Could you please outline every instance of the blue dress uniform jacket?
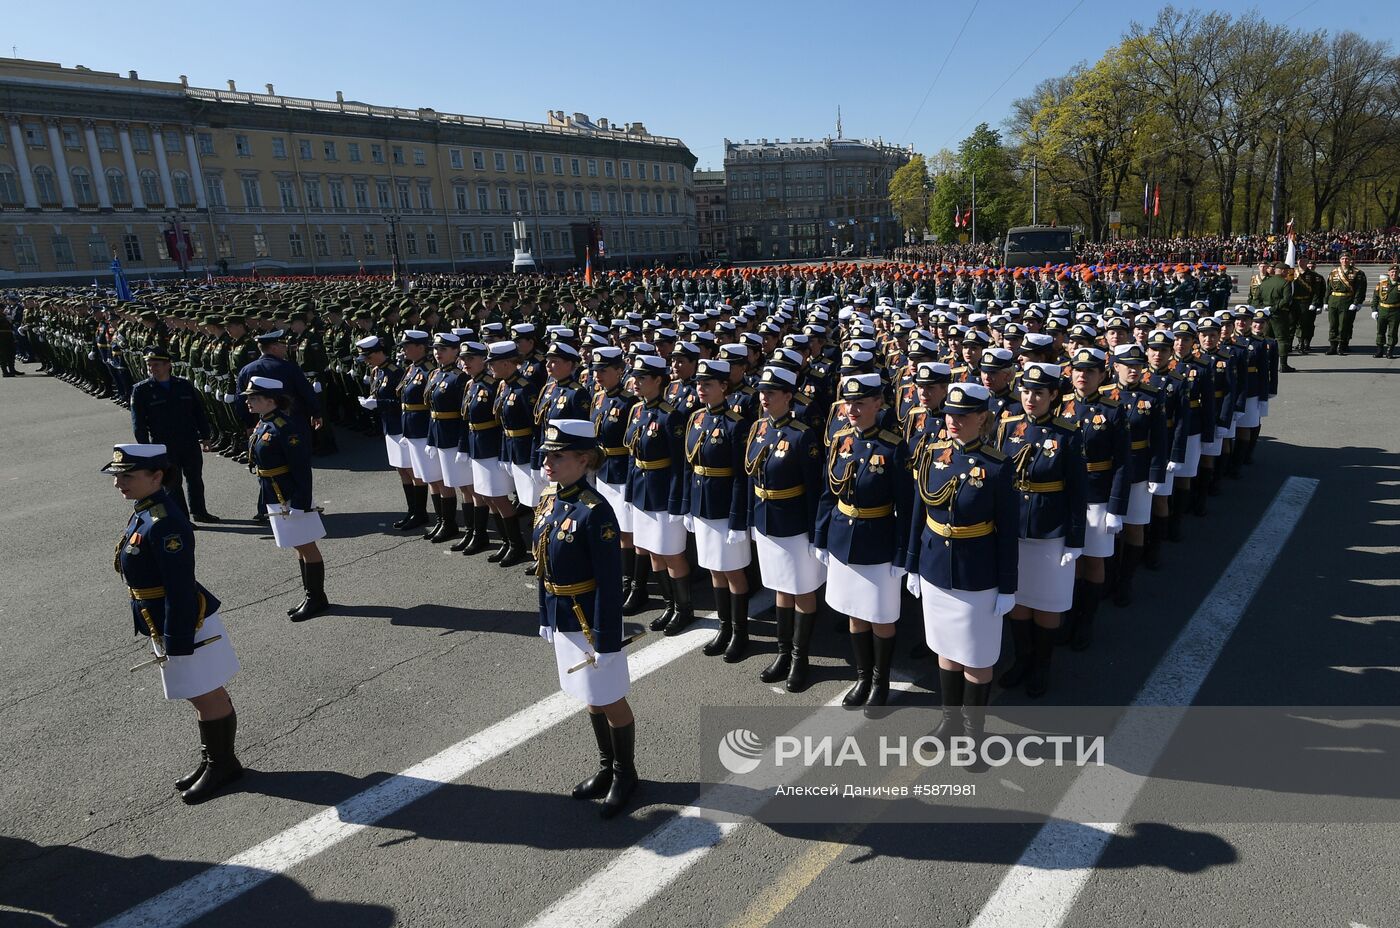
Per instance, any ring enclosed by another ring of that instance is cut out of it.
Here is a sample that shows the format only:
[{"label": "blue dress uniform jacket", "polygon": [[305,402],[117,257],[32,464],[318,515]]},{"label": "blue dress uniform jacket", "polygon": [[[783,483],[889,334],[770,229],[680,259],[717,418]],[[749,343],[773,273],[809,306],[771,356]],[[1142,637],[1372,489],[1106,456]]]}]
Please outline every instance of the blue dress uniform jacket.
[{"label": "blue dress uniform jacket", "polygon": [[630,465],[626,437],[632,409],[638,402],[637,396],[622,389],[620,385],[611,390],[594,395],[592,418],[604,456],[602,464],[596,478],[615,487],[626,484]]},{"label": "blue dress uniform jacket", "polygon": [[499,382],[495,403],[496,416],[501,422],[504,434],[501,458],[504,462],[529,466],[532,461],[536,432],[534,418],[534,409],[540,388],[522,374],[518,373],[509,379]]},{"label": "blue dress uniform jacket", "polygon": [[750,430],[745,449],[744,465],[748,478],[749,524],[764,535],[775,538],[805,534],[809,541],[814,537],[817,509],[823,478],[822,448],[815,431],[806,423],[789,414],[777,419],[766,416],[754,424]]},{"label": "blue dress uniform jacket", "polygon": [[183,378],[171,376],[166,387],[150,378],[138,382],[132,389],[130,407],[133,431],[136,442],[165,444],[170,452],[178,458],[191,451],[198,453],[196,446],[200,440],[209,440],[211,432],[202,399],[191,382]]},{"label": "blue dress uniform jacket", "polygon": [[1184,463],[1187,438],[1187,417],[1183,416],[1183,401],[1186,395],[1184,375],[1168,366],[1159,370],[1149,367],[1144,374],[1144,382],[1151,386],[1158,395],[1164,418],[1169,462]]},{"label": "blue dress uniform jacket", "polygon": [[999,428],[998,445],[1012,465],[1014,485],[1020,504],[1019,526],[1020,537],[1028,539],[1064,538],[1067,548],[1083,548],[1087,518],[1087,473],[1082,453],[1080,433],[1077,425],[1069,420],[1049,415],[1036,419],[1023,413],[1007,417]]},{"label": "blue dress uniform jacket", "polygon": [[686,475],[684,464],[684,437],[686,421],[669,402],[657,399],[637,403],[632,407],[625,436],[625,445],[630,453],[625,499],[640,509],[653,513],[665,512],[677,516],[682,514],[683,492]]},{"label": "blue dress uniform jacket", "polygon": [[163,489],[137,503],[115,551],[114,566],[128,587],[135,633],[164,639],[164,653],[175,656],[192,655],[195,633],[205,618],[219,609],[220,602],[195,580],[195,537],[192,525],[168,493]]},{"label": "blue dress uniform jacket", "polygon": [[[321,417],[321,410],[319,397],[299,366],[290,360],[279,359],[270,355],[264,355],[245,365],[239,370],[236,380],[236,393],[241,395],[253,376],[260,376],[281,381],[286,392],[293,397],[291,412],[295,417],[308,419]],[[242,403],[235,403],[235,408],[245,427],[255,424],[255,418]]]},{"label": "blue dress uniform jacket", "polygon": [[540,579],[539,596],[541,627],[552,626],[557,632],[580,632],[579,612],[587,623],[596,653],[619,652],[623,631],[620,532],[613,510],[601,496],[581,481],[566,487],[545,489],[536,510],[533,544]]},{"label": "blue dress uniform jacket", "polygon": [[757,391],[751,383],[745,381],[726,394],[726,404],[742,418],[751,422],[761,414],[761,407]]},{"label": "blue dress uniform jacket", "polygon": [[1187,423],[1186,436],[1201,436],[1203,442],[1212,441],[1214,436],[1216,399],[1214,392],[1214,363],[1194,354],[1187,358],[1179,358],[1172,361],[1170,367],[1175,372],[1179,372],[1184,381],[1180,407]]},{"label": "blue dress uniform jacket", "polygon": [[1014,468],[1009,458],[981,440],[965,445],[948,441],[935,443],[918,463],[915,494],[908,531],[906,570],[943,589],[978,591],[995,588],[1000,594],[1013,594],[1018,586],[1020,509],[1014,486]]},{"label": "blue dress uniform jacket", "polygon": [[689,415],[701,406],[695,381],[693,380],[673,381],[667,385],[664,396],[666,401],[676,408],[682,417],[683,421],[688,421]]},{"label": "blue dress uniform jacket", "polygon": [[468,445],[465,449],[473,461],[485,461],[499,458],[501,454],[503,434],[495,409],[496,382],[489,373],[484,373],[468,382],[463,394],[463,412],[468,426],[461,439]]},{"label": "blue dress uniform jacket", "polygon": [[542,467],[544,454],[539,447],[543,440],[543,434],[547,421],[554,419],[590,419],[591,393],[576,379],[571,377],[565,381],[551,380],[547,382],[537,398],[534,410],[536,429],[531,465],[534,470]]},{"label": "blue dress uniform jacket", "polygon": [[250,439],[250,464],[259,478],[262,502],[273,514],[283,505],[303,511],[312,510],[312,471],[310,430],[305,424],[280,412],[273,412],[261,418]]},{"label": "blue dress uniform jacket", "polygon": [[[1214,422],[1219,427],[1228,428],[1232,421],[1234,413],[1244,407],[1239,398],[1240,392],[1239,372],[1242,367],[1241,358],[1233,352],[1222,347],[1211,353],[1201,355],[1213,366]],[[1202,441],[1212,441],[1214,436],[1212,434],[1205,437]]]},{"label": "blue dress uniform jacket", "polygon": [[428,434],[428,444],[436,448],[455,449],[459,446],[462,420],[461,408],[467,379],[459,367],[454,366],[446,368],[440,367],[430,372],[427,383],[427,399],[430,409],[430,420]]},{"label": "blue dress uniform jacket", "polygon": [[850,564],[903,563],[914,490],[908,449],[901,435],[878,424],[863,433],[849,426],[836,434],[826,456],[822,496],[819,503],[814,545]]},{"label": "blue dress uniform jacket", "polygon": [[537,390],[541,388],[546,380],[547,374],[545,363],[545,355],[541,352],[537,351],[522,358],[518,370],[518,375],[528,381]]},{"label": "blue dress uniform jacket", "polygon": [[412,364],[407,367],[399,384],[398,389],[401,405],[401,425],[403,437],[410,439],[427,439],[429,431],[430,419],[427,394],[428,384],[428,370],[423,364]]},{"label": "blue dress uniform jacket", "polygon": [[402,436],[402,413],[398,387],[405,373],[393,364],[386,364],[371,371],[369,385],[370,397],[376,400],[378,404],[375,410],[379,418],[383,432],[387,436]]},{"label": "blue dress uniform jacket", "polygon": [[1130,437],[1123,413],[1116,400],[1099,392],[1081,399],[1072,394],[1063,396],[1060,415],[1078,425],[1081,438],[1081,446],[1088,475],[1088,502],[1092,504],[1107,503],[1109,514],[1126,515],[1131,487],[1129,463]]},{"label": "blue dress uniform jacket", "polygon": [[682,513],[709,520],[725,520],[731,530],[740,531],[748,527],[748,489],[744,467],[745,444],[752,420],[746,418],[732,406],[703,407],[692,414],[685,430],[684,447],[686,474],[683,487]]},{"label": "blue dress uniform jacket", "polygon": [[904,437],[910,452],[910,456],[916,468],[918,458],[923,452],[927,443],[947,439],[946,418],[942,415],[921,404],[913,407],[904,423]]},{"label": "blue dress uniform jacket", "polygon": [[1167,429],[1166,402],[1161,394],[1149,385],[1134,388],[1119,387],[1118,403],[1125,416],[1130,438],[1129,464],[1129,484],[1147,481],[1162,483],[1166,478],[1166,469],[1171,449]]}]

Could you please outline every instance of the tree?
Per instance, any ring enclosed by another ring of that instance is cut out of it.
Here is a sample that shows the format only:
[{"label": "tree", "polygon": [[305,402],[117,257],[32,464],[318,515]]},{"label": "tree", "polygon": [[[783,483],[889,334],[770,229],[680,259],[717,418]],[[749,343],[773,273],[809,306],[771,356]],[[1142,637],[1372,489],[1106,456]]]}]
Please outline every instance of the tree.
[{"label": "tree", "polygon": [[889,196],[893,213],[904,230],[922,234],[929,226],[929,195],[931,188],[927,164],[923,155],[916,155],[895,171],[889,182]]}]

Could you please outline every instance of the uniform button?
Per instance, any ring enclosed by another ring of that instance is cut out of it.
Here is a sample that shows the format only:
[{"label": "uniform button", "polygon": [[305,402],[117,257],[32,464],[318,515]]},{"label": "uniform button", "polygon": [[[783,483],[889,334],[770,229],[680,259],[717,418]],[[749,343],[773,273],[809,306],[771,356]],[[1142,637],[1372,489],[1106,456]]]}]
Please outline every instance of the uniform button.
[{"label": "uniform button", "polygon": [[945,547],[950,547],[951,545],[950,541],[948,540],[944,540]]}]

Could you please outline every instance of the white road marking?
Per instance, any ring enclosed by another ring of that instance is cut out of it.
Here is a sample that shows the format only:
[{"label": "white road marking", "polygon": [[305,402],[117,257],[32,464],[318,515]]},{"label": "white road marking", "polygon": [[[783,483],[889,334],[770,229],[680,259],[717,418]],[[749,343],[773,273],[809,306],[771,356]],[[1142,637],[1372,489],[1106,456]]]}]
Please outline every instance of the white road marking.
[{"label": "white road marking", "polygon": [[[998,886],[969,928],[1054,928],[1062,924],[1147,778],[1107,766],[1086,768]],[[1294,476],[1285,481],[1275,499],[1140,690],[1131,705],[1189,707],[1312,498],[1319,480]],[[1126,716],[1109,738],[1131,737],[1138,745],[1135,754],[1149,771],[1177,726],[1167,713]],[[1078,810],[1112,807],[1119,821],[1082,825],[1075,817]]]},{"label": "white road marking", "polygon": [[1388,545],[1390,546],[1350,546],[1346,550],[1357,553],[1384,554],[1389,554],[1400,553],[1400,546]]},{"label": "white road marking", "polygon": [[[187,880],[103,923],[99,928],[137,928],[143,926],[178,928],[207,914],[279,874],[341,842],[399,810],[581,712],[581,703],[559,691],[384,781]],[[629,655],[629,671],[634,682],[699,648],[713,633],[713,622],[699,623],[681,635],[662,639]],[[756,614],[773,603],[771,591],[756,593],[750,604]],[[700,613],[711,619],[715,613]]]},{"label": "white road marking", "polygon": [[1329,669],[1352,674],[1359,675],[1372,671],[1384,671],[1400,673],[1400,666],[1367,665],[1355,666],[1333,665]]},{"label": "white road marking", "polygon": [[1331,617],[1335,620],[1339,620],[1357,624],[1372,625],[1388,622],[1400,622],[1400,616],[1349,616],[1337,614]]}]

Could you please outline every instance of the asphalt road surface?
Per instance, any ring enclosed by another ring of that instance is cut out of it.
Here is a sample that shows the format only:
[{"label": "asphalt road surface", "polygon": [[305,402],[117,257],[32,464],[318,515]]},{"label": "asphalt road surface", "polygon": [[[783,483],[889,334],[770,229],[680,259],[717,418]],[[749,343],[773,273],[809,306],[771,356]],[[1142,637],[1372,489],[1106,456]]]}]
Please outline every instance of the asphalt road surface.
[{"label": "asphalt road surface", "polygon": [[[318,461],[316,498],[326,506],[329,615],[295,626],[284,615],[300,598],[294,558],[252,522],[253,479],[221,457],[206,462],[211,510],[234,521],[198,531],[199,579],[218,596],[244,668],[230,686],[239,713],[240,757],[250,771],[237,789],[198,808],[182,806],[170,785],[198,753],[193,712],[163,700],[155,671],[127,672],[146,652],[133,635],[110,551],[130,509],[98,471],[112,443],[130,439],[124,410],[33,373],[0,385],[0,479],[6,487],[0,604],[0,925],[597,926],[790,926],[880,924],[1012,926],[1205,925],[1400,926],[1395,880],[1400,851],[1395,824],[1198,824],[1124,814],[1120,824],[812,825],[715,824],[695,814],[710,800],[698,778],[698,716],[705,706],[820,706],[840,697],[850,680],[847,639],[827,620],[817,627],[815,684],[803,695],[782,694],[756,680],[771,651],[771,625],[761,621],[750,658],[733,667],[699,655],[705,629],[675,639],[647,638],[631,653],[642,787],[625,817],[606,823],[566,791],[596,763],[587,722],[557,686],[552,650],[537,638],[533,580],[393,531],[403,500],[378,443],[342,434],[342,455]],[[1254,464],[1187,527],[1187,542],[1165,547],[1162,571],[1140,573],[1134,607],[1101,609],[1096,644],[1088,653],[1056,652],[1052,704],[1120,706],[1158,694],[1202,705],[1395,706],[1400,695],[1400,423],[1400,362],[1372,360],[1373,323],[1361,313],[1350,357],[1303,356],[1273,402]],[[902,704],[937,705],[935,664],[907,656],[918,624],[901,624]],[[994,691],[993,704],[1025,699]]]}]

